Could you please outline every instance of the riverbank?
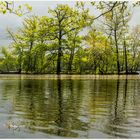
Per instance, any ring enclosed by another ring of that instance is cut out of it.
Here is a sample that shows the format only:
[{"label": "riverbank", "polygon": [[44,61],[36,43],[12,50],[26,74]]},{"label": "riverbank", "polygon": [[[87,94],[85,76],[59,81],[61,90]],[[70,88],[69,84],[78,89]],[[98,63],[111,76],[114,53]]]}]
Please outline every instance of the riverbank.
[{"label": "riverbank", "polygon": [[87,80],[85,79],[128,79],[137,80],[137,79],[139,80],[140,79],[140,75],[68,75],[64,74],[60,75],[50,74],[40,74],[36,75],[32,74],[0,74],[0,79],[57,79],[55,80],[60,79],[76,79],[78,80],[83,79]]}]

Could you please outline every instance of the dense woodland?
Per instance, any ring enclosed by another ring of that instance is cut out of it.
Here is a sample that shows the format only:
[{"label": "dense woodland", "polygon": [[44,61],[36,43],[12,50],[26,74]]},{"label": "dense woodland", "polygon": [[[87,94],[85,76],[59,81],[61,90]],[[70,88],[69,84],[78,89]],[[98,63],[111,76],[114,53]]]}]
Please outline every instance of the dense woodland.
[{"label": "dense woodland", "polygon": [[[22,26],[15,32],[9,29],[7,29],[9,36],[13,41],[9,47],[5,46],[1,46],[0,68],[1,73],[9,72],[41,74],[45,73],[52,74],[121,74],[130,74],[135,73],[140,70],[140,24],[132,28],[129,27],[129,22],[132,17],[132,9],[139,5],[139,2],[133,4],[129,2],[125,1],[117,2],[105,2],[91,2],[90,5],[96,10],[100,11],[100,14],[96,16],[91,13],[88,7],[86,2],[77,2],[73,8],[68,5],[61,4],[57,5],[55,9],[48,9],[48,16],[38,16],[34,15],[25,17]],[[6,3],[6,10],[9,10],[8,3]],[[29,6],[27,10],[32,10]],[[4,10],[3,13],[7,13]],[[19,14],[17,10],[16,14]]]}]

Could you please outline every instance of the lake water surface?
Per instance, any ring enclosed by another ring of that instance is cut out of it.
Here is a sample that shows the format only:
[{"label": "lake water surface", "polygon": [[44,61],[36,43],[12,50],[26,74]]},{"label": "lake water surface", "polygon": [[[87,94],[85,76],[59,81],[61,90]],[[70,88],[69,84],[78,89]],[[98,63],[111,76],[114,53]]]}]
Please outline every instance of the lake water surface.
[{"label": "lake water surface", "polygon": [[123,76],[119,78],[116,76],[102,76],[98,77],[92,76],[77,76],[73,77],[69,76],[60,77],[54,76],[35,76],[1,75],[0,78],[0,138],[140,138],[140,80],[139,76]]}]

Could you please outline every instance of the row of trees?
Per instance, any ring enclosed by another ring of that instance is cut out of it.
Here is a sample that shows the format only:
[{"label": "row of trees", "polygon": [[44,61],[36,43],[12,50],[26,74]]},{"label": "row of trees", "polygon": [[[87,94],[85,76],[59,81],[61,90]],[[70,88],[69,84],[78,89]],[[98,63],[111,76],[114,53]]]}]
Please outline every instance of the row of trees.
[{"label": "row of trees", "polygon": [[[56,74],[65,73],[92,73],[99,74],[116,73],[120,74],[121,72],[130,73],[135,72],[139,69],[140,61],[139,47],[140,43],[140,26],[137,26],[130,30],[128,23],[131,18],[130,5],[128,2],[91,2],[92,6],[97,8],[101,13],[98,17],[91,16],[89,8],[85,8],[85,4],[82,2],[78,2],[73,8],[67,5],[59,5],[54,9],[48,9],[49,16],[32,16],[25,18],[23,22],[23,26],[15,33],[8,29],[9,36],[12,38],[13,42],[10,47],[11,48],[2,47],[2,56],[0,62],[0,67],[1,71],[18,71],[18,73],[24,72],[27,73],[58,73]],[[100,26],[93,21],[100,18]]]}]

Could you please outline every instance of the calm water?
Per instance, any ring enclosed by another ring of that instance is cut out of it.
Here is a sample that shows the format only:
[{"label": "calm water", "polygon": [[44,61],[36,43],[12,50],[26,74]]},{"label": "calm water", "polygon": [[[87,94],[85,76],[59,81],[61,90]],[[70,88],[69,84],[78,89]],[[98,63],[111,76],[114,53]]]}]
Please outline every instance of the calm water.
[{"label": "calm water", "polygon": [[[140,79],[98,79],[31,79],[18,78],[14,79],[6,77],[0,79],[0,138],[140,138]],[[12,123],[13,127],[11,125]]]}]

